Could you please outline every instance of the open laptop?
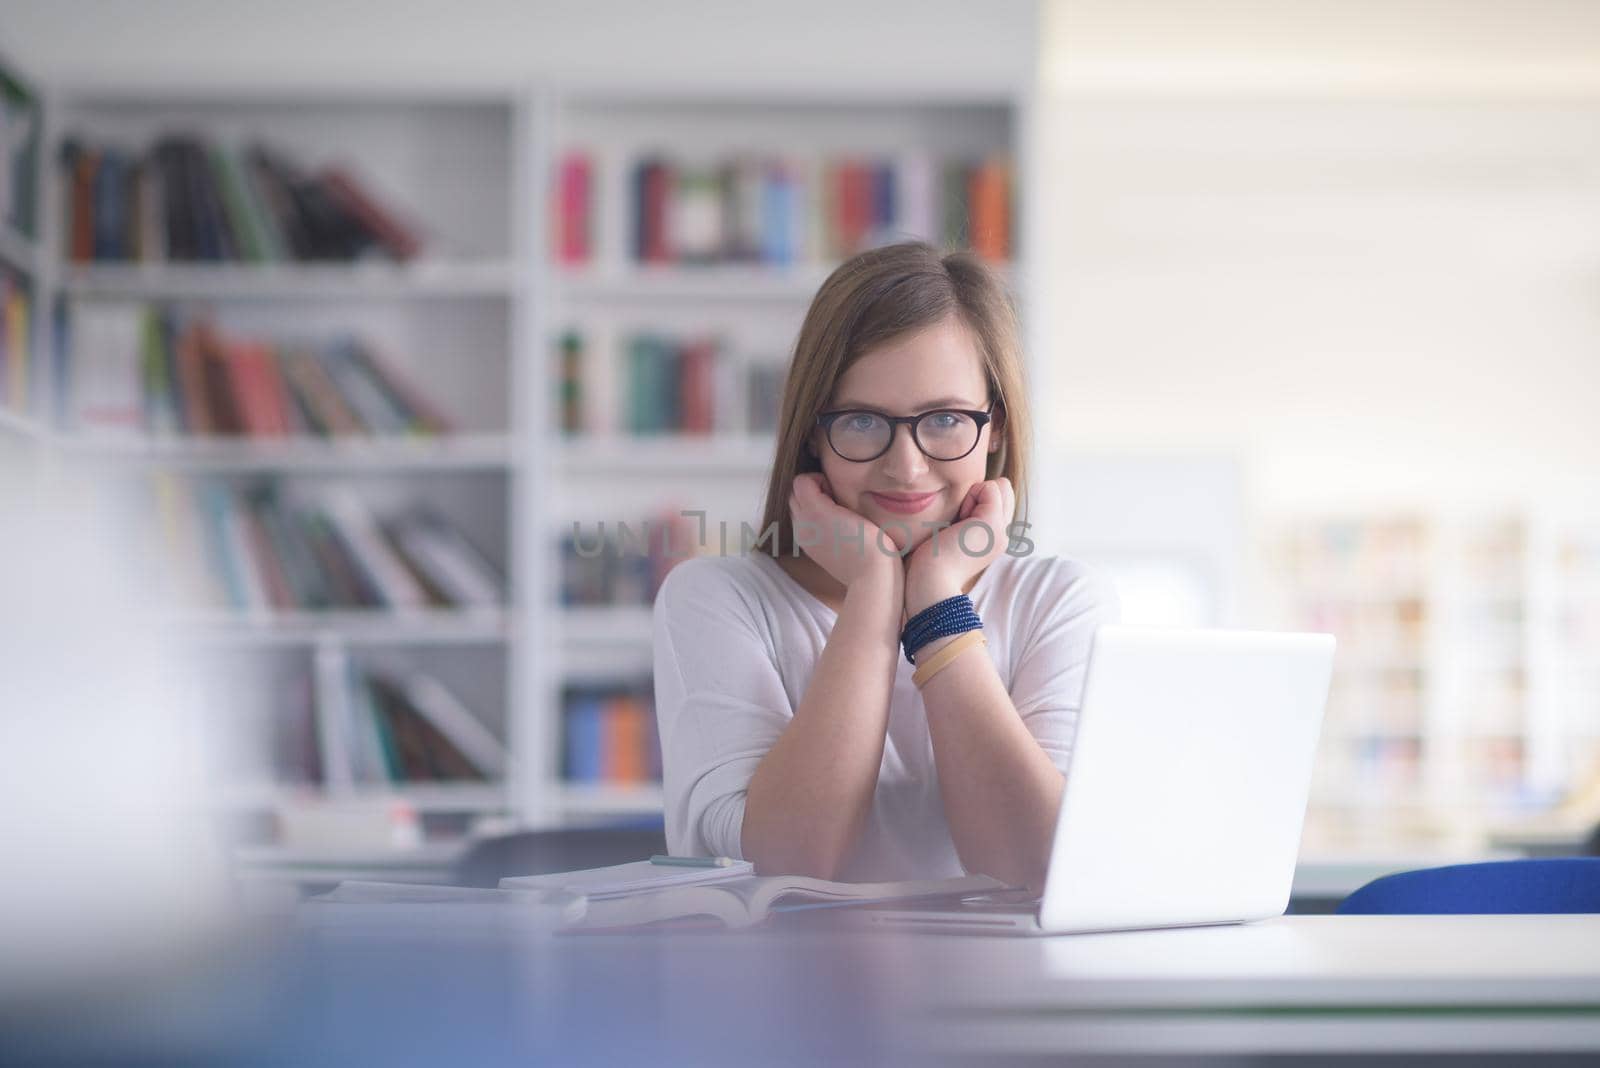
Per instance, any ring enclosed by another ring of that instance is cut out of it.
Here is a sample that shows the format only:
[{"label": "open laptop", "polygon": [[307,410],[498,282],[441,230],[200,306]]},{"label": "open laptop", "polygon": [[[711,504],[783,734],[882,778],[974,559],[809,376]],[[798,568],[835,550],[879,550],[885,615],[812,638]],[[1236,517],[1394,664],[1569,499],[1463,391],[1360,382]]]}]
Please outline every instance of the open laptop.
[{"label": "open laptop", "polygon": [[975,933],[1042,934],[1234,923],[1282,915],[1288,905],[1335,646],[1333,635],[1101,625],[1093,638],[1074,745],[1042,896],[1029,899],[1020,891],[920,905],[885,905],[865,909],[863,918],[876,927]]}]

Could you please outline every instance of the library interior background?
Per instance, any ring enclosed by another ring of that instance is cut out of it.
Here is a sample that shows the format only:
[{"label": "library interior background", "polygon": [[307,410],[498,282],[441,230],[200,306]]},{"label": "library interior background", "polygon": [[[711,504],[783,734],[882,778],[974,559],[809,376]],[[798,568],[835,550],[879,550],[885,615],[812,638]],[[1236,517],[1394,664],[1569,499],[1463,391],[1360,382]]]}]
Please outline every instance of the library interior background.
[{"label": "library interior background", "polygon": [[[1153,35],[1149,20],[1183,23],[1182,3],[999,3],[980,15],[955,4],[890,3],[866,18],[835,2],[706,24],[644,4],[609,2],[545,25],[541,5],[471,4],[451,15],[409,8],[379,44],[371,3],[318,14],[315,41],[298,32],[315,5],[98,5],[0,2],[0,413],[0,676],[31,712],[3,715],[3,749],[37,755],[0,785],[8,823],[143,842],[183,840],[196,807],[227,842],[219,861],[264,874],[297,864],[392,871],[510,828],[651,822],[662,812],[651,683],[651,599],[670,566],[759,518],[784,372],[805,305],[833,265],[857,250],[910,236],[973,249],[1003,273],[1024,320],[1037,461],[1030,539],[1110,573],[1129,623],[1330,631],[1340,641],[1302,858],[1472,859],[1580,842],[1600,820],[1600,269],[1600,11],[1563,32],[1511,13],[1496,40],[1434,34],[1423,4],[1392,4],[1365,45],[1282,21],[1244,44],[1236,21]],[[91,6],[101,29],[86,37],[72,23]]]}]

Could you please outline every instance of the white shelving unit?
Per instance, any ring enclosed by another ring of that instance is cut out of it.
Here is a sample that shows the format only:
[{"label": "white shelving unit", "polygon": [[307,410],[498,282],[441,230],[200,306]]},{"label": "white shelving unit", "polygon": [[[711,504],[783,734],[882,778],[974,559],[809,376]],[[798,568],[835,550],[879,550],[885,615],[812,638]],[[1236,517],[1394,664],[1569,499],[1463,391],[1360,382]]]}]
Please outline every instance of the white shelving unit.
[{"label": "white shelving unit", "polygon": [[1600,777],[1600,691],[1577,680],[1600,678],[1600,644],[1586,640],[1600,625],[1600,615],[1574,579],[1600,562],[1600,545],[1580,520],[1510,506],[1494,510],[1441,509],[1294,518],[1281,524],[1276,586],[1283,598],[1278,617],[1285,627],[1332,630],[1340,639],[1307,835],[1336,848],[1388,846],[1432,841],[1452,848],[1476,847],[1520,824],[1541,825],[1565,798],[1578,794]]},{"label": "white shelving unit", "polygon": [[[649,606],[563,607],[556,538],[574,522],[633,521],[674,508],[705,508],[709,522],[757,521],[775,440],[770,433],[565,437],[559,432],[553,347],[561,332],[577,325],[590,336],[589,358],[613,358],[617,339],[634,330],[716,331],[740,357],[785,365],[807,303],[834,264],[814,259],[783,270],[754,264],[641,268],[628,260],[626,167],[646,151],[697,159],[744,153],[819,156],[924,151],[935,157],[1009,153],[1018,167],[1012,203],[1021,250],[1027,252],[1027,101],[1021,94],[820,90],[775,92],[537,85],[473,91],[191,88],[97,83],[92,87],[57,86],[48,97],[40,177],[44,216],[39,243],[0,233],[0,258],[37,273],[41,310],[55,303],[154,302],[207,310],[222,330],[248,337],[353,335],[371,340],[456,421],[459,432],[436,440],[267,441],[170,438],[109,441],[0,411],[0,436],[27,439],[53,458],[123,481],[167,477],[350,487],[375,506],[421,496],[455,519],[509,576],[510,600],[501,612],[312,612],[261,615],[190,613],[161,622],[271,684],[265,706],[238,715],[272,719],[271,686],[303,676],[318,707],[342,699],[328,688],[348,664],[398,662],[432,671],[511,748],[513,767],[504,783],[357,785],[342,790],[285,782],[243,768],[224,783],[219,803],[226,811],[268,811],[287,803],[395,798],[431,815],[509,815],[530,826],[659,814],[660,787],[569,783],[562,778],[561,692],[567,683],[649,679],[651,630]],[[431,239],[419,262],[329,265],[67,263],[56,159],[66,136],[138,149],[176,131],[231,145],[263,139],[309,167],[339,160]],[[555,264],[547,231],[558,155],[578,147],[595,154],[599,237],[597,256],[580,269]],[[51,315],[40,315],[36,344],[55,352]],[[1022,259],[1003,266],[1015,288],[1028,276]]]},{"label": "white shelving unit", "polygon": [[[32,381],[31,368],[25,396],[15,396],[14,363],[26,354],[11,352],[0,370],[0,460],[31,463],[38,458],[47,437],[47,429],[40,418],[39,384]],[[8,201],[0,204],[0,272],[28,294],[29,328],[25,348],[35,345],[40,334],[41,293],[48,283],[39,241],[21,230],[11,217],[15,192],[9,179],[0,185],[7,193]],[[18,67],[5,52],[0,52],[0,64],[12,82],[38,105],[37,126],[43,127],[43,107],[39,105],[40,91],[30,72]],[[37,187],[33,196],[31,228],[38,235],[41,209]],[[9,333],[2,341],[6,348],[11,348],[10,320],[0,316],[0,327]],[[0,155],[0,165],[9,169],[13,164],[9,144],[4,155]],[[35,128],[33,136],[41,145],[44,138],[42,128]],[[18,129],[7,124],[6,129],[9,137],[17,137]],[[16,210],[23,211],[19,196]]]},{"label": "white shelving unit", "polygon": [[[559,91],[551,105],[550,151],[557,160],[577,151],[591,159],[597,196],[591,258],[581,265],[549,264],[542,307],[553,334],[576,329],[585,339],[586,372],[611,389],[624,381],[623,341],[637,332],[721,338],[734,361],[786,366],[806,308],[836,262],[803,255],[786,267],[761,263],[641,264],[632,257],[629,177],[638,161],[652,156],[699,168],[741,158],[798,160],[802,168],[823,159],[858,158],[893,160],[908,152],[938,158],[1008,154],[1019,167],[1026,162],[1026,101],[1019,96],[840,92],[749,94],[627,91],[590,86]],[[548,438],[551,515],[559,532],[578,520],[585,538],[595,534],[597,521],[630,523],[680,510],[705,511],[707,551],[718,551],[718,526],[724,523],[734,546],[742,523],[758,526],[776,438],[747,428],[714,434],[631,437],[613,430]],[[572,606],[557,614],[559,671],[552,684],[649,678],[652,634],[649,606]],[[570,816],[660,811],[660,791],[568,784],[559,786],[554,805]],[[558,691],[534,706],[550,713],[532,725],[536,750],[549,755],[542,771],[556,782],[562,734]],[[1012,209],[1027,220],[1026,171],[1019,171]],[[1021,260],[999,266],[1014,288],[1027,276]],[[622,399],[614,395],[604,400],[620,413]],[[937,234],[906,235],[941,240]]]},{"label": "white shelving unit", "polygon": [[[170,436],[123,439],[83,434],[65,417],[39,430],[53,460],[137,485],[151,475],[304,488],[345,485],[376,506],[423,498],[456,521],[509,577],[512,601],[498,610],[186,612],[156,620],[216,663],[217,720],[232,734],[235,760],[220,787],[219,807],[231,813],[270,812],[287,804],[395,799],[428,816],[465,818],[513,811],[523,789],[517,760],[507,780],[484,783],[275,782],[263,741],[301,708],[273,704],[302,681],[317,711],[338,707],[348,668],[378,662],[423,668],[438,679],[496,734],[516,744],[511,675],[525,642],[518,624],[519,583],[530,580],[511,561],[524,428],[513,417],[532,244],[515,223],[528,212],[518,201],[540,195],[519,171],[527,100],[516,91],[395,95],[305,88],[221,92],[101,85],[79,91],[68,84],[51,93],[40,179],[46,210],[37,255],[46,279],[39,306],[136,303],[205,310],[221,329],[237,336],[304,341],[351,335],[375,343],[453,421],[457,431],[428,441],[375,436],[301,440]],[[410,263],[79,263],[66,258],[58,158],[65,137],[139,151],[168,134],[188,134],[231,147],[262,140],[308,168],[337,161],[424,235],[425,251]],[[54,331],[46,328],[39,341],[56,358]]]}]

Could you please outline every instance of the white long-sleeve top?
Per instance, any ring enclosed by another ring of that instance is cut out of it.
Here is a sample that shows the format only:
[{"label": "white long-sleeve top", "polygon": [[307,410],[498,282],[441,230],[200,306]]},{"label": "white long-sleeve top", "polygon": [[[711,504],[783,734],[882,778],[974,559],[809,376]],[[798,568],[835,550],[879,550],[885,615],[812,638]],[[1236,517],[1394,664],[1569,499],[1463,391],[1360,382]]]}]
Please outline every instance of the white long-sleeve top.
[{"label": "white long-sleeve top", "polygon": [[[741,832],[749,781],[798,708],[838,614],[797,583],[768,552],[752,551],[744,555],[694,557],[673,567],[658,593],[653,609],[655,705],[662,748],[666,838],[672,854],[742,857]],[[1117,618],[1118,606],[1111,584],[1077,563],[1059,557],[1003,555],[986,568],[969,594],[988,644],[961,655],[989,655],[1024,724],[1058,768],[1067,771],[1093,629]],[[844,881],[931,879],[964,874],[944,813],[932,743],[920,694],[910,679],[914,668],[900,653],[897,664],[883,757],[870,813],[852,855],[839,876]]]}]

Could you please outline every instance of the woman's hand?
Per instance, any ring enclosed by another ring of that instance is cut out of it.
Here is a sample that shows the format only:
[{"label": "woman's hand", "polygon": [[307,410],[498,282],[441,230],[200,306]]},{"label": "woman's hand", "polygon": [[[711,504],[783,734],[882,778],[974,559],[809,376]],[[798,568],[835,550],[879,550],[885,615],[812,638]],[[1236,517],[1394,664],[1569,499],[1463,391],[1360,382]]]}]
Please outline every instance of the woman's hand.
[{"label": "woman's hand", "polygon": [[835,502],[824,474],[814,472],[796,475],[789,500],[797,540],[806,539],[801,550],[847,588],[858,578],[877,569],[899,569],[903,562],[889,550],[900,551],[902,534],[894,529],[885,532],[861,515]]},{"label": "woman's hand", "polygon": [[934,604],[963,592],[967,582],[1004,553],[1015,508],[1015,492],[1007,477],[975,483],[964,497],[953,525],[938,531],[919,546],[906,561],[905,610],[908,617]]}]

